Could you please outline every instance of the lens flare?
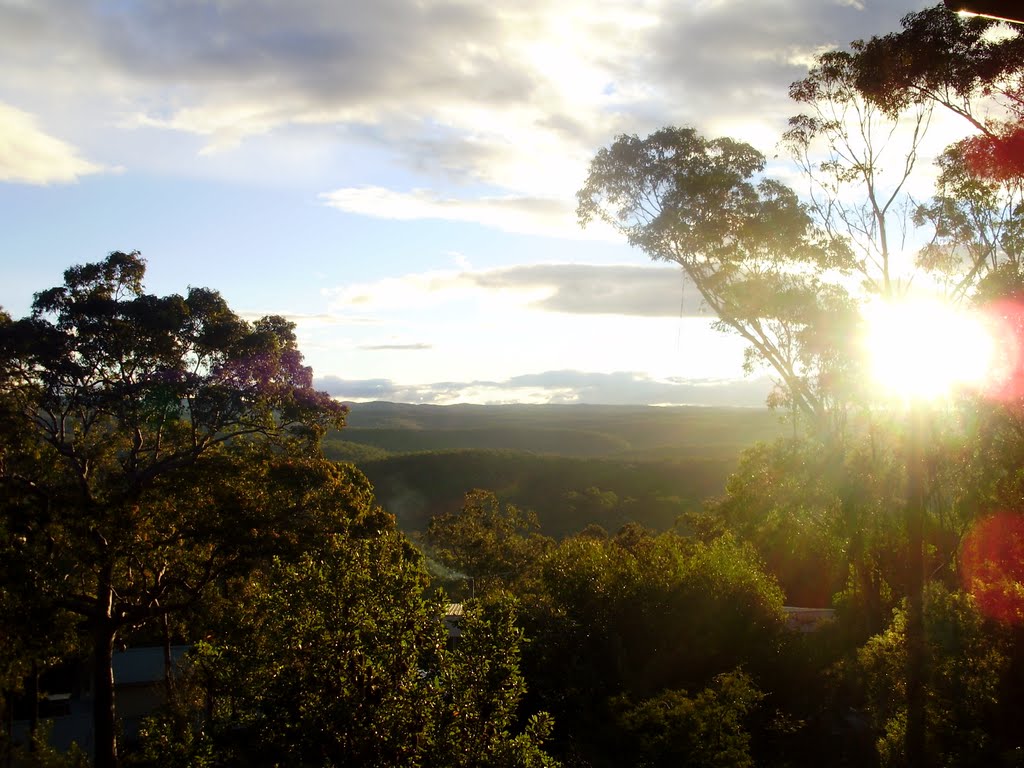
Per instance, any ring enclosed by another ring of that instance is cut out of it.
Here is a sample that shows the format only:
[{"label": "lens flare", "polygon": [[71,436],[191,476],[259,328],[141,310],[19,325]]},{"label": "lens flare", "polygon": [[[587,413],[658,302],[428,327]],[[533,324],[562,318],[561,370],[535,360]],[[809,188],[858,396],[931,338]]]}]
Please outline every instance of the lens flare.
[{"label": "lens flare", "polygon": [[964,589],[973,595],[980,610],[988,616],[1003,622],[1018,624],[1024,619],[1024,516],[1011,513],[1000,513],[977,522],[965,538],[962,548],[960,573]]},{"label": "lens flare", "polygon": [[874,382],[883,394],[911,399],[935,400],[948,397],[960,389],[980,389],[989,381],[997,355],[996,337],[991,324],[983,313],[960,310],[937,300],[918,299],[898,302],[876,302],[866,305],[863,311],[864,327],[863,344]]},{"label": "lens flare", "polygon": [[1006,299],[988,304],[982,310],[994,341],[995,354],[991,363],[990,375],[981,388],[981,392],[989,399],[1004,402],[1019,402],[1024,396],[1024,357],[1021,353],[1024,336],[1024,305],[1017,301]]}]

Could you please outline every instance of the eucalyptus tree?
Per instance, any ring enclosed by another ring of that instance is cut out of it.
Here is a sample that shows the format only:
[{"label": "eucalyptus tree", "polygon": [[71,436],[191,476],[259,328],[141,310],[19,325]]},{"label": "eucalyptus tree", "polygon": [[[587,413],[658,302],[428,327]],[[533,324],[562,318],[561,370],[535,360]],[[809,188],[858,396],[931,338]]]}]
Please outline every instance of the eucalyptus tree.
[{"label": "eucalyptus tree", "polygon": [[[868,298],[899,299],[914,285],[931,283],[953,301],[968,302],[1021,293],[1024,209],[1024,36],[984,20],[964,20],[941,6],[905,16],[902,31],[823,53],[789,92],[802,111],[791,120],[782,142],[803,174],[807,189],[799,194],[764,175],[765,159],[751,147],[727,138],[706,140],[692,129],[664,128],[645,139],[624,135],[596,154],[578,201],[580,221],[603,217],[652,258],[679,263],[717,317],[719,327],[739,334],[750,345],[746,363],[768,365],[780,386],[774,402],[789,403],[827,433],[842,422],[850,403],[872,406],[856,384],[862,377],[853,342],[859,303]],[[831,441],[837,499],[824,530],[842,530],[842,520],[865,520],[880,499],[869,493],[873,477],[886,474],[886,465],[875,458],[873,426],[870,453],[860,456],[842,441]],[[949,112],[964,120],[964,138],[943,150],[925,139],[938,114]],[[920,678],[911,684],[909,755],[915,761],[923,755],[923,690]],[[971,496],[957,487],[977,470],[968,460],[965,472],[944,477],[948,487],[929,486],[927,497],[915,491],[921,510],[946,498]],[[910,583],[912,641],[921,644],[921,588]],[[931,152],[937,157],[938,175],[933,195],[918,180]],[[1004,319],[1020,326],[1018,310],[1006,310]],[[946,471],[956,463],[956,450],[943,459]],[[919,529],[910,547],[921,551]],[[814,478],[795,498],[814,490]]]},{"label": "eucalyptus tree", "polygon": [[[824,227],[844,233],[860,254],[859,269],[870,289],[888,298],[900,295],[917,274],[927,274],[953,301],[968,299],[985,276],[1006,268],[1020,269],[1024,160],[1024,39],[1019,33],[987,19],[961,17],[940,5],[904,16],[901,31],[851,43],[848,49],[821,54],[806,77],[793,85],[789,93],[805,111],[791,120],[784,142],[807,175],[810,207]],[[963,136],[935,156],[939,173],[932,198],[921,188],[912,189],[914,173],[921,171],[927,128],[940,113],[962,119]]]},{"label": "eucalyptus tree", "polygon": [[[861,94],[890,115],[897,115],[916,104],[933,104],[966,120],[977,136],[1010,141],[1019,133],[1024,113],[1024,41],[1017,28],[982,17],[964,17],[940,5],[906,15],[901,21],[901,31],[853,43],[857,64],[854,84]],[[978,142],[979,149],[986,145],[993,152],[1011,148],[996,141]]]},{"label": "eucalyptus tree", "polygon": [[849,356],[841,354],[855,316],[853,300],[835,275],[847,274],[857,266],[847,243],[818,227],[794,191],[779,181],[763,176],[765,157],[750,145],[727,138],[705,139],[693,128],[664,128],[644,138],[623,135],[595,155],[585,185],[578,193],[578,218],[583,225],[598,217],[608,222],[653,259],[677,263],[697,289],[721,329],[736,333],[749,344],[744,363],[747,370],[768,365],[782,383],[778,396],[818,423],[826,423],[842,400],[841,383],[848,373]]},{"label": "eucalyptus tree", "polygon": [[932,228],[933,236],[921,253],[920,263],[948,283],[951,294],[965,296],[983,279],[1005,280],[1008,274],[1020,276],[1024,223],[1024,37],[1018,31],[985,18],[962,18],[939,6],[907,15],[902,21],[902,31],[871,39],[859,47],[856,85],[862,95],[890,115],[897,116],[919,105],[930,105],[963,120],[968,135],[949,146],[939,160],[940,171],[935,197],[917,208],[914,223]]},{"label": "eucalyptus tree", "polygon": [[[858,398],[856,356],[849,341],[856,322],[858,301],[870,296],[897,300],[916,282],[933,281],[956,301],[971,297],[983,279],[1019,273],[1024,231],[1024,37],[988,21],[963,19],[940,6],[904,17],[902,31],[820,54],[805,77],[792,85],[789,93],[802,112],[791,119],[781,143],[803,174],[805,185],[800,192],[764,175],[765,157],[749,145],[728,138],[704,139],[693,128],[665,128],[645,138],[622,136],[596,154],[577,200],[580,223],[602,217],[653,259],[679,263],[722,328],[739,334],[748,344],[747,369],[764,364],[777,376],[776,403],[786,403],[821,423]],[[925,141],[937,108],[964,118],[968,136],[938,155],[939,172],[933,197],[919,181],[935,149]]]},{"label": "eucalyptus tree", "polygon": [[931,104],[919,104],[893,115],[863,96],[857,88],[858,58],[855,50],[835,50],[819,55],[806,77],[790,86],[790,97],[804,110],[790,120],[782,141],[806,182],[804,197],[807,211],[824,231],[847,244],[853,254],[851,272],[858,278],[865,293],[887,299],[899,298],[910,287],[904,253],[909,244],[910,220],[913,210],[912,185],[931,118]]},{"label": "eucalyptus tree", "polygon": [[[1015,31],[984,20],[963,18],[939,6],[903,17],[901,32],[852,43],[848,50],[822,54],[806,79],[794,84],[790,94],[808,111],[792,120],[787,140],[813,184],[829,193],[814,201],[819,220],[842,223],[882,282],[865,273],[867,287],[885,298],[898,297],[913,281],[930,283],[953,302],[979,301],[1020,287],[1024,165],[1021,161],[1024,109],[1024,39]],[[934,460],[922,461],[921,427],[917,427],[906,462],[909,482],[908,525],[910,560],[908,588],[905,757],[911,765],[925,764],[929,739],[926,726],[928,672],[925,643],[923,535],[926,525],[925,507],[943,498],[943,489],[925,480]],[[922,146],[922,130],[937,112],[962,118],[966,136],[939,153],[936,190],[930,200],[915,200],[907,189]],[[902,255],[891,243],[890,212],[903,213],[902,225],[916,228]],[[960,487],[978,479],[977,466],[968,460],[949,484],[956,496],[966,496]],[[883,153],[894,155],[898,162],[888,161],[890,186],[879,194],[875,181],[883,176]],[[811,160],[815,143],[828,147],[823,160]],[[995,307],[1012,324],[1018,312]],[[945,504],[931,518],[942,524]],[[902,130],[907,137],[902,143],[894,140]]]}]

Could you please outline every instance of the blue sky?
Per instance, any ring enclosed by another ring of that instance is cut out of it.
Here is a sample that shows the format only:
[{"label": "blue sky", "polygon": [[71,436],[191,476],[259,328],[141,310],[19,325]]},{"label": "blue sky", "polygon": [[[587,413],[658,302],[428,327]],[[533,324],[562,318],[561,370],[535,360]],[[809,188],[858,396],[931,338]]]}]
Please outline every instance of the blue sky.
[{"label": "blue sky", "polygon": [[581,230],[574,220],[574,197],[594,153],[620,133],[645,134],[664,125],[694,125],[707,134],[747,139],[769,156],[795,107],[787,98],[787,85],[803,76],[814,53],[898,28],[899,17],[926,4],[907,0],[628,0],[491,3],[450,0],[148,0],[0,0],[0,305],[14,316],[26,314],[34,292],[59,283],[63,269],[120,250],[140,250],[148,262],[148,290],[168,294],[197,284],[217,289],[247,318],[279,313],[296,321],[301,346],[322,387],[341,397],[431,402],[575,402],[759,404],[770,386],[764,378],[743,379],[741,343],[710,329],[711,319],[670,266],[655,264],[599,226]]}]

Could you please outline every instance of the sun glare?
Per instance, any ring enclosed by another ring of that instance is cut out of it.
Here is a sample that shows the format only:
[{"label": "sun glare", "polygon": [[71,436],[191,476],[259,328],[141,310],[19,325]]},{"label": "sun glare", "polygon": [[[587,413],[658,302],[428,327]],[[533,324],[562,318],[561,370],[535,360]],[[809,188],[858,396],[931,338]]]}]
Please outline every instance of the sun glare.
[{"label": "sun glare", "polygon": [[919,299],[899,302],[876,302],[866,306],[863,313],[865,324],[864,348],[876,386],[885,394],[908,399],[934,400],[948,397],[957,389],[982,387],[991,373],[996,343],[992,330],[981,316],[957,309],[940,301]]}]

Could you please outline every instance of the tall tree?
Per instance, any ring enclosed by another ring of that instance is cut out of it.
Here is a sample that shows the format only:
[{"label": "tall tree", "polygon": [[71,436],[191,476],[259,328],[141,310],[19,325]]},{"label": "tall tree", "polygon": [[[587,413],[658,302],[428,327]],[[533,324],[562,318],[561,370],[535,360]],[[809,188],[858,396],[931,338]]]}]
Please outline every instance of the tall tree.
[{"label": "tall tree", "polygon": [[930,104],[916,104],[904,114],[892,115],[865,98],[857,89],[858,58],[854,52],[838,50],[820,55],[806,77],[790,86],[790,96],[804,111],[791,119],[782,142],[808,182],[805,195],[808,213],[831,236],[847,244],[852,254],[852,270],[868,293],[888,299],[900,297],[908,288],[907,264],[901,262],[902,252],[907,245],[908,221],[913,206],[908,187],[916,169],[924,137],[931,118]]},{"label": "tall tree", "polygon": [[866,98],[892,116],[899,115],[915,104],[934,104],[965,119],[981,140],[974,143],[975,149],[991,158],[1014,159],[1014,166],[1006,170],[1021,172],[1024,157],[1020,156],[1021,122],[1024,117],[1024,38],[1016,31],[991,19],[960,16],[941,4],[906,15],[901,21],[902,31],[855,42],[852,47],[856,61],[855,87]]},{"label": "tall tree", "polygon": [[303,364],[291,324],[277,316],[249,323],[239,318],[214,290],[192,288],[187,295],[155,296],[144,291],[145,262],[138,253],[112,253],[103,261],[67,269],[63,285],[36,294],[31,316],[0,326],[0,394],[17,426],[17,442],[3,436],[0,508],[9,533],[21,543],[22,556],[48,598],[82,619],[93,637],[96,765],[105,768],[118,764],[111,661],[115,641],[120,634],[192,602],[212,579],[275,537],[267,524],[274,515],[263,490],[249,482],[263,459],[286,465],[289,456],[315,456],[319,436],[329,426],[342,426],[346,409],[312,387],[312,371]]},{"label": "tall tree", "polygon": [[[904,17],[901,32],[851,43],[848,50],[823,53],[805,79],[793,85],[790,93],[806,112],[792,120],[786,139],[816,189],[825,191],[814,203],[820,221],[841,223],[862,255],[860,262],[867,289],[887,299],[899,297],[914,280],[943,289],[947,298],[959,302],[989,293],[992,286],[1020,281],[1021,186],[1022,158],[1013,159],[1021,145],[1024,110],[1024,38],[987,20],[966,20],[939,5]],[[905,458],[908,478],[907,526],[909,542],[907,637],[907,697],[906,758],[911,765],[926,764],[926,680],[923,538],[927,522],[924,509],[933,493],[924,480],[929,470],[922,444],[924,418],[918,410],[910,418],[918,426]],[[921,136],[936,108],[963,118],[971,135],[948,148],[939,161],[938,187],[932,200],[919,205],[906,190],[922,146]],[[901,254],[891,235],[910,224],[920,231],[904,243],[911,246],[930,230],[930,240],[915,253]]]},{"label": "tall tree", "polygon": [[716,316],[718,328],[738,333],[749,345],[745,365],[748,370],[765,364],[780,378],[782,399],[823,425],[844,397],[841,385],[851,358],[842,354],[856,315],[847,290],[829,275],[848,273],[857,265],[847,244],[819,228],[793,190],[777,180],[762,177],[766,158],[750,145],[727,138],[707,139],[691,128],[663,128],[644,139],[622,135],[593,158],[584,187],[578,193],[578,217],[584,225],[596,217],[607,221],[653,259],[678,263]]}]

